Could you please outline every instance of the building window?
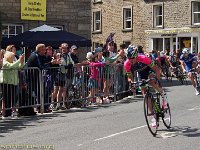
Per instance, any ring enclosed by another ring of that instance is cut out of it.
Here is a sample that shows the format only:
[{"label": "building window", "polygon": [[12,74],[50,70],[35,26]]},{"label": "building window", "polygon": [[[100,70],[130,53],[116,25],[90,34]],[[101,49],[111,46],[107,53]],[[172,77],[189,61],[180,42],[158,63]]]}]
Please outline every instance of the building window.
[{"label": "building window", "polygon": [[196,25],[194,24],[200,24],[200,2],[192,2],[192,24]]},{"label": "building window", "polygon": [[130,8],[123,8],[123,29],[132,29],[132,7],[128,7]]},{"label": "building window", "polygon": [[101,11],[95,11],[97,12],[93,12],[93,31],[96,32],[101,31]]},{"label": "building window", "polygon": [[23,33],[23,25],[14,25],[10,24],[12,25],[2,25],[2,35],[3,37],[7,37],[10,38],[10,37],[18,35],[18,34]]},{"label": "building window", "polygon": [[93,3],[102,3],[102,0],[93,0]]},{"label": "building window", "polygon": [[96,50],[94,49],[101,46],[101,44],[99,43],[93,42],[93,50]]},{"label": "building window", "polygon": [[162,5],[156,5],[154,6],[153,7],[153,13],[154,11],[153,16],[154,14],[153,18],[154,22],[153,21],[154,27],[162,27],[163,25],[163,9]]}]

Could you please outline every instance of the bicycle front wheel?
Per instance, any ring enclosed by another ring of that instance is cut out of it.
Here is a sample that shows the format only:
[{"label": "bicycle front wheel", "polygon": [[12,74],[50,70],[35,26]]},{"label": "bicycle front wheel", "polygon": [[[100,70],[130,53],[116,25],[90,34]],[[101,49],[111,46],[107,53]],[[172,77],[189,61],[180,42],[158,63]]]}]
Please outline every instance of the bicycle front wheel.
[{"label": "bicycle front wheel", "polygon": [[158,122],[158,118],[154,105],[154,99],[152,94],[150,93],[149,93],[145,95],[144,100],[144,113],[146,122],[149,130],[153,136],[156,136],[157,132]]},{"label": "bicycle front wheel", "polygon": [[165,126],[169,129],[171,126],[171,113],[169,103],[167,103],[167,108],[163,109],[162,107],[163,111],[162,114],[162,119]]}]

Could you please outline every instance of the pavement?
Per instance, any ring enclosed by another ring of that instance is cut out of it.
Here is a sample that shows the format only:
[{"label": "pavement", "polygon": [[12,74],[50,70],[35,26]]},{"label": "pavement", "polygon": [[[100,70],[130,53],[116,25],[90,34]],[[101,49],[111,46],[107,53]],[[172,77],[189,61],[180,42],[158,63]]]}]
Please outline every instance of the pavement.
[{"label": "pavement", "polygon": [[0,120],[0,150],[8,148],[15,149],[19,148],[27,149],[29,145],[29,149],[45,149],[68,150],[161,150],[200,150],[200,121],[199,117],[200,111],[200,96],[196,96],[193,88],[188,81],[187,85],[181,85],[174,79],[172,83],[164,81],[162,82],[168,95],[168,101],[169,101],[172,113],[172,128],[168,129],[161,124],[159,128],[158,134],[155,138],[149,132],[145,121],[143,109],[143,100],[141,94],[134,98],[130,96],[114,103],[79,109],[78,108],[30,117],[22,117],[18,119],[10,120],[12,119]]}]

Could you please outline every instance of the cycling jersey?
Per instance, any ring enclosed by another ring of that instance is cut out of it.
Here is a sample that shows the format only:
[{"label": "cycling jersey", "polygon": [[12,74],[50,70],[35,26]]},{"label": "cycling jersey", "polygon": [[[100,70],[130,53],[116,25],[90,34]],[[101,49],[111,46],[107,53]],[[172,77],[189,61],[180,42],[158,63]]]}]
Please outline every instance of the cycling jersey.
[{"label": "cycling jersey", "polygon": [[178,63],[177,57],[174,55],[172,56],[170,56],[169,59],[173,67],[177,67],[176,66]]},{"label": "cycling jersey", "polygon": [[167,57],[165,56],[161,57],[160,56],[160,60],[161,66],[166,65],[166,63]]},{"label": "cycling jersey", "polygon": [[148,79],[148,75],[152,72],[154,71],[150,68],[150,66],[154,66],[154,61],[151,60],[151,59],[144,55],[138,55],[137,58],[137,62],[134,64],[131,63],[129,59],[126,60],[124,64],[124,67],[127,73],[131,73],[134,74],[134,72],[138,72],[139,76],[140,74],[141,79]]},{"label": "cycling jersey", "polygon": [[185,64],[185,68],[187,72],[192,69],[192,62],[195,61],[195,55],[190,53],[189,53],[187,58],[183,56],[185,55],[183,53],[180,57],[180,60],[184,62]]},{"label": "cycling jersey", "polygon": [[172,55],[174,56],[170,56],[169,59],[171,63],[176,63],[177,61],[177,60],[176,56]]}]

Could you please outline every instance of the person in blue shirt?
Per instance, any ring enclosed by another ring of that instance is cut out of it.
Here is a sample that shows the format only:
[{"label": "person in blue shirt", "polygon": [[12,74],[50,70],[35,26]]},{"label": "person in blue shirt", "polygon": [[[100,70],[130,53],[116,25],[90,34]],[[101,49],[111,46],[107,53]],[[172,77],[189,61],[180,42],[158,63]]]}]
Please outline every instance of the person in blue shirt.
[{"label": "person in blue shirt", "polygon": [[188,48],[184,48],[180,57],[181,67],[182,65],[183,72],[187,73],[188,77],[191,79],[192,85],[193,85],[195,89],[196,95],[200,95],[200,93],[197,87],[196,88],[196,83],[194,78],[191,72],[191,69],[194,68],[197,63],[196,58],[194,54],[189,53],[189,49]]}]

